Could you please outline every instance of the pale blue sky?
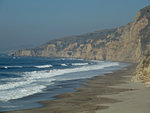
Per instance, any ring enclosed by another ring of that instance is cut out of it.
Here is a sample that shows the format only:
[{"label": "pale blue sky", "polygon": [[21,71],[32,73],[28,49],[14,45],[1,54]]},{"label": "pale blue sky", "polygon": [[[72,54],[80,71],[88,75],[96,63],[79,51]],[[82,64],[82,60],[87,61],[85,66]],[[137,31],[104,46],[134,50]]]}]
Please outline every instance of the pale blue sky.
[{"label": "pale blue sky", "polygon": [[84,33],[91,32],[108,28],[112,28],[121,26],[126,24],[131,21],[132,21],[138,10],[150,4],[150,0],[0,0],[0,52],[12,49],[17,49],[34,47],[38,45],[42,44],[52,39],[59,38],[66,36],[72,35],[76,35]]}]

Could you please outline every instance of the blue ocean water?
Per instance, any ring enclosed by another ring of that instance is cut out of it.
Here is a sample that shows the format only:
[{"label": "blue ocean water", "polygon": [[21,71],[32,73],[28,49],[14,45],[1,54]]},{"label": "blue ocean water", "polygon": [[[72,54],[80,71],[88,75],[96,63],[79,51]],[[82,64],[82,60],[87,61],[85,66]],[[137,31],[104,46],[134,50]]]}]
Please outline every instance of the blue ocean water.
[{"label": "blue ocean water", "polygon": [[42,105],[37,102],[41,101],[55,99],[55,96],[67,92],[72,92],[76,90],[74,88],[80,87],[85,82],[81,82],[86,80],[95,76],[104,74],[105,73],[109,73],[115,70],[121,69],[122,68],[128,65],[129,64],[124,63],[114,62],[104,61],[88,60],[76,59],[56,58],[28,57],[8,57],[4,56],[6,57],[0,57],[0,112],[3,111],[17,110],[24,109],[28,109],[37,107],[41,107]]}]

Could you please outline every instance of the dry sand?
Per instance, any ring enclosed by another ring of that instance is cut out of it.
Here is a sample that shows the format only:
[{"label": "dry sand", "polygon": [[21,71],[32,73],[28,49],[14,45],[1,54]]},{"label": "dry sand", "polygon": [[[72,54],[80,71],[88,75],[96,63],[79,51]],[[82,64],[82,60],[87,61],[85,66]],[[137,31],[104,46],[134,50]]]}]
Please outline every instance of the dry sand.
[{"label": "dry sand", "polygon": [[119,86],[115,86],[115,88],[127,88],[134,89],[133,91],[129,91],[121,93],[114,95],[109,95],[103,96],[101,97],[116,99],[121,100],[122,102],[111,104],[104,104],[102,105],[109,106],[109,109],[101,110],[96,111],[95,113],[150,113],[150,88],[146,88],[144,84],[140,83],[134,83],[129,81],[127,84],[123,84]]},{"label": "dry sand", "polygon": [[139,83],[134,83],[130,82],[132,76],[135,69],[135,65],[129,67],[124,70],[120,70],[110,74],[106,74],[103,76],[98,76],[86,82],[88,84],[80,88],[78,88],[78,91],[73,93],[68,93],[58,96],[56,100],[41,102],[44,106],[45,107],[35,109],[18,111],[8,112],[9,113],[150,113],[150,89],[145,87],[143,84]]}]

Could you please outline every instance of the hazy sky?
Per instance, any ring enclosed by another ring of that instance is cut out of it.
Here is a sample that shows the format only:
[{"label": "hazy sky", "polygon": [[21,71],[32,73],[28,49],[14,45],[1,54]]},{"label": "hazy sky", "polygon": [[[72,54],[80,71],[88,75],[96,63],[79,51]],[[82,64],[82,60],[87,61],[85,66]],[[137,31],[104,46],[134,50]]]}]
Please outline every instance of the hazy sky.
[{"label": "hazy sky", "polygon": [[150,4],[150,0],[0,0],[0,52],[5,51],[11,49],[16,49],[34,47],[38,45],[42,44],[52,39],[59,38],[70,35],[76,35],[84,33],[91,32],[108,28],[118,27],[126,24],[132,20],[138,10]]}]

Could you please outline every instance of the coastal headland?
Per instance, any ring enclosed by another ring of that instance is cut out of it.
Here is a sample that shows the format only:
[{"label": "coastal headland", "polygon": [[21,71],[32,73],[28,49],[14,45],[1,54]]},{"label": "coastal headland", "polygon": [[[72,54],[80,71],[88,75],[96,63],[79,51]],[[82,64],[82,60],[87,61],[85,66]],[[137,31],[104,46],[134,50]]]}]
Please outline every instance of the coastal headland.
[{"label": "coastal headland", "polygon": [[133,81],[142,81],[150,84],[150,64],[150,50],[150,17],[150,6],[148,6],[141,9],[139,10],[136,15],[134,19],[129,23],[124,26],[119,27],[117,28],[98,31],[81,35],[70,36],[54,40],[52,40],[44,44],[34,48],[28,49],[19,50],[12,52],[9,53],[9,55],[14,56],[25,56],[38,57],[36,56],[45,57],[55,57],[76,58],[86,59],[103,60],[115,61],[128,62],[134,62],[139,63],[139,64],[136,69],[136,73],[134,74]]},{"label": "coastal headland", "polygon": [[[31,56],[58,57],[81,58],[85,59],[106,60],[128,62],[135,62],[140,64],[136,67],[133,63],[133,65],[121,70],[119,70],[109,74],[105,74],[104,76],[99,76],[95,77],[88,81],[86,85],[77,89],[77,92],[63,94],[56,97],[56,100],[41,102],[44,106],[40,108],[28,110],[14,111],[7,113],[150,113],[150,107],[149,109],[150,101],[150,89],[140,82],[143,82],[149,85],[150,83],[150,36],[150,5],[138,11],[133,21],[124,26],[118,28],[100,31],[95,32],[77,36],[66,37],[61,39],[53,40],[33,49],[18,50],[13,53],[10,53],[11,56]],[[137,82],[135,83],[131,82],[131,79]]]}]

